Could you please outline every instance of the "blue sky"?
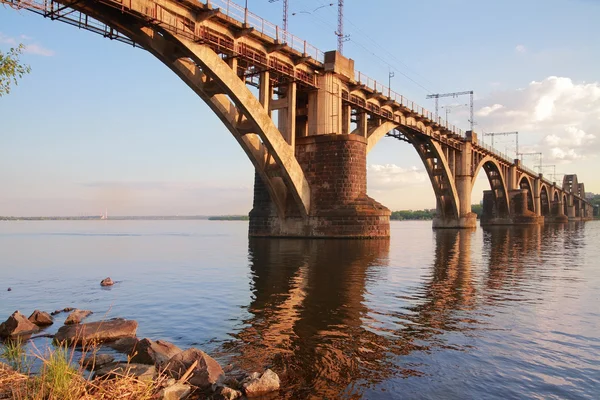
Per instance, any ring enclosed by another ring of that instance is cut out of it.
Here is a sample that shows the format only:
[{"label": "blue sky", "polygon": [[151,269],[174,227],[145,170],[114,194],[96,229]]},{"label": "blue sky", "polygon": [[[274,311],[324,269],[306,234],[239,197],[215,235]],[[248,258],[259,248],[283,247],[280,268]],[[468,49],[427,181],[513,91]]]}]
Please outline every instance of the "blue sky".
[{"label": "blue sky", "polygon": [[[0,7],[0,49],[5,51],[19,41],[29,46],[23,60],[32,66],[32,73],[24,78],[9,96],[0,99],[0,215],[70,215],[97,214],[106,208],[114,215],[248,213],[252,204],[253,167],[239,146],[208,107],[167,68],[146,52],[31,13]],[[600,50],[598,46],[600,2],[589,0],[507,1],[444,0],[415,1],[381,0],[368,3],[346,1],[345,33],[350,35],[343,52],[355,61],[355,68],[385,83],[390,69],[395,72],[391,88],[431,110],[434,103],[424,97],[429,93],[475,90],[476,131],[519,131],[522,151],[543,151],[545,165],[556,165],[557,174],[576,172],[588,191],[600,192],[597,157],[600,150]],[[420,161],[409,144],[386,139],[368,155],[369,194],[394,210],[435,207],[435,199]],[[290,0],[290,31],[324,51],[336,48],[336,6],[314,10],[329,0]],[[281,23],[281,4],[262,0],[249,0],[250,10],[276,23]],[[467,129],[468,107],[456,107],[449,116],[451,121]],[[499,150],[514,151],[514,138],[495,139]],[[476,203],[488,182],[480,178],[472,194]],[[469,98],[441,101],[441,105],[464,104]],[[538,162],[532,157],[525,160],[531,167]]]}]

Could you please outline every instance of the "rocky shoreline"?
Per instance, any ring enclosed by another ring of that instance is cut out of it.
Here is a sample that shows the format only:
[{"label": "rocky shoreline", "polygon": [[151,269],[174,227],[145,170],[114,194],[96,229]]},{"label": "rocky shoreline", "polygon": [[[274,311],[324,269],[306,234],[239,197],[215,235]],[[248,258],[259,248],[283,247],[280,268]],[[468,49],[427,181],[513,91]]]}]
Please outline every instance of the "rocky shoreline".
[{"label": "rocky shoreline", "polygon": [[[50,313],[36,309],[28,318],[17,310],[0,325],[0,340],[22,342],[32,339],[43,337],[51,338],[55,345],[71,349],[78,358],[72,362],[79,362],[81,374],[87,372],[90,380],[108,380],[126,376],[138,380],[156,383],[152,399],[161,400],[202,399],[275,398],[280,387],[280,380],[278,375],[270,369],[264,371],[245,374],[233,374],[230,366],[224,368],[214,359],[202,350],[193,347],[185,350],[167,341],[147,338],[138,338],[136,334],[138,325],[137,321],[120,318],[109,319],[95,322],[83,323],[84,319],[92,314],[91,310],[67,308]],[[54,323],[54,316],[65,312],[69,313],[63,324],[54,335],[43,333],[43,330]],[[106,349],[110,349],[125,356],[127,361],[116,361],[114,356],[106,353]]]}]

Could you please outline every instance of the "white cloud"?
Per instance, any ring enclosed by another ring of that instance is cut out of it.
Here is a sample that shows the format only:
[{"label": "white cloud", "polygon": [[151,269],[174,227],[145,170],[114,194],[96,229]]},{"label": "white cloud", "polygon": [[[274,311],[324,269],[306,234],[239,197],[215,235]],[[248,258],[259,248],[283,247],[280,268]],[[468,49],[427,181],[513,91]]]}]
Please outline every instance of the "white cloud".
[{"label": "white cloud", "polygon": [[499,104],[495,104],[493,105],[484,107],[478,111],[477,112],[477,116],[482,116],[484,117],[489,115],[498,110],[503,108],[505,106],[503,106]]},{"label": "white cloud", "polygon": [[520,44],[516,46],[515,49],[516,52],[519,53],[523,54],[527,52],[527,48],[524,45]]},{"label": "white cloud", "polygon": [[392,164],[386,164],[382,165],[378,164],[371,164],[367,168],[369,187],[375,190],[392,190],[416,184],[419,184],[428,180],[427,174],[423,167],[420,168],[415,166],[409,168],[405,168]]},{"label": "white cloud", "polygon": [[25,46],[24,52],[30,54],[44,56],[52,56],[55,54],[53,50],[48,49],[37,43],[26,43],[32,41],[32,38],[25,35],[20,35],[18,40],[13,37],[7,36],[0,32],[0,44],[5,44],[14,47],[18,46],[22,42]]},{"label": "white cloud", "polygon": [[479,125],[487,131],[519,131],[521,135],[534,134],[540,137],[539,143],[532,145],[537,151],[543,151],[545,160],[563,162],[586,158],[600,154],[600,82],[586,83],[574,83],[570,78],[551,76],[539,82],[534,81],[524,88],[511,91],[494,92],[489,98],[479,101],[484,104],[476,113]]}]

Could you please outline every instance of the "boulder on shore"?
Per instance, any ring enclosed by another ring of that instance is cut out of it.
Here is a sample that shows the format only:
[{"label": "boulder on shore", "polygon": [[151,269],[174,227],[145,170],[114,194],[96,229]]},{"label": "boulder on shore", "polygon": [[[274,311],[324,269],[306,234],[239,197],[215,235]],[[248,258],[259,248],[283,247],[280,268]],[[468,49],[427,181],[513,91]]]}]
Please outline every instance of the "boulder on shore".
[{"label": "boulder on shore", "polygon": [[111,348],[120,353],[127,354],[125,355],[131,356],[135,353],[137,348],[137,344],[139,343],[139,339],[136,337],[125,337],[109,343],[106,345]]},{"label": "boulder on shore", "polygon": [[68,344],[88,344],[92,342],[100,342],[113,341],[121,338],[130,337],[135,337],[138,324],[135,320],[127,320],[120,318],[117,318],[108,320],[74,325],[66,325],[60,328],[53,339],[58,343],[66,342]]},{"label": "boulder on shore", "polygon": [[23,335],[34,333],[41,329],[36,325],[30,321],[22,314],[17,310],[4,322],[0,326],[0,339],[13,338],[18,336]]},{"label": "boulder on shore", "polygon": [[43,327],[51,325],[54,323],[53,318],[46,312],[36,310],[29,316],[28,320],[36,325],[40,327]]},{"label": "boulder on shore", "polygon": [[95,371],[113,362],[115,358],[111,355],[107,354],[92,354],[80,360],[80,364],[86,369],[91,371]]},{"label": "boulder on shore", "polygon": [[167,362],[174,356],[182,352],[182,349],[169,342],[161,340],[153,341],[147,338],[145,338],[138,342],[134,352],[130,361],[134,363],[151,364],[159,366],[163,366]]},{"label": "boulder on shore", "polygon": [[64,323],[66,325],[72,325],[81,323],[82,320],[93,313],[89,310],[84,310],[76,309],[70,313],[66,319]]},{"label": "boulder on shore", "polygon": [[161,390],[158,397],[159,400],[179,400],[184,399],[190,394],[192,389],[190,385],[179,383],[175,383],[168,386]]},{"label": "boulder on shore", "polygon": [[280,386],[280,380],[277,374],[268,368],[260,377],[257,377],[258,373],[252,374],[243,384],[244,391],[247,397],[253,397],[260,396],[279,390]]},{"label": "boulder on shore", "polygon": [[219,363],[207,354],[200,350],[195,348],[191,348],[173,356],[167,363],[165,367],[166,372],[176,379],[180,379],[193,364],[197,361],[196,366],[193,368],[192,373],[188,381],[191,385],[197,386],[203,389],[207,388],[216,383],[224,373]]},{"label": "boulder on shore", "polygon": [[114,285],[114,281],[109,277],[108,277],[104,279],[100,282],[100,285],[104,287],[109,286],[110,286]]}]

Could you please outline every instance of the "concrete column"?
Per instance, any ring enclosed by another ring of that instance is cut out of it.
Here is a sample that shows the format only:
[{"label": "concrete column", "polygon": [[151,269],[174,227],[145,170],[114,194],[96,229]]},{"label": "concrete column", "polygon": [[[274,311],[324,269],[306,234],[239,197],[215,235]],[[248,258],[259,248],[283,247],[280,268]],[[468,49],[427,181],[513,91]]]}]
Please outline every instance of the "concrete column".
[{"label": "concrete column", "polygon": [[265,71],[260,74],[259,101],[271,117],[272,111],[271,113],[270,105],[272,98],[272,89],[270,83],[270,75],[269,71]]},{"label": "concrete column", "polygon": [[541,174],[540,177],[536,178],[533,182],[533,186],[532,191],[533,189],[534,207],[534,211],[537,216],[541,216],[542,215],[541,210]]},{"label": "concrete column", "polygon": [[359,135],[365,138],[367,138],[368,132],[368,114],[365,112],[360,112],[358,115],[358,119],[357,124],[358,122],[358,127]]},{"label": "concrete column", "polygon": [[319,88],[316,94],[316,103],[309,103],[309,134],[338,134],[342,133],[342,112],[341,89],[341,80],[333,73],[325,73],[318,78]]},{"label": "concrete column", "polygon": [[347,105],[343,105],[342,110],[342,134],[350,134],[351,130],[351,115],[352,111],[351,107],[348,103]]},{"label": "concrete column", "polygon": [[296,114],[297,110],[296,103],[296,91],[297,87],[295,82],[291,82],[288,86],[287,97],[287,101],[288,105],[287,110],[287,119],[286,123],[287,127],[287,135],[286,139],[293,149],[295,148],[296,128]]},{"label": "concrete column", "polygon": [[509,173],[506,182],[507,186],[507,190],[514,190],[521,189],[518,187],[517,176],[517,169],[521,164],[520,160],[516,159],[515,159],[513,164],[511,165],[509,169]]}]

